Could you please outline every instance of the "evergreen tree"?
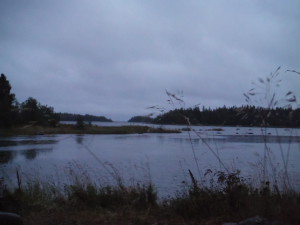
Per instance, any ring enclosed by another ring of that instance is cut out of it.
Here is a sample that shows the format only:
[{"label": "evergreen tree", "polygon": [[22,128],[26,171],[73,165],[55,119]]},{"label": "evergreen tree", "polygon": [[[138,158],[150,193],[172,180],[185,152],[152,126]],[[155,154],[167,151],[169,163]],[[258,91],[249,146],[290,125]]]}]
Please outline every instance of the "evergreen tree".
[{"label": "evergreen tree", "polygon": [[28,99],[21,104],[21,111],[22,119],[23,123],[26,123],[32,121],[37,121],[40,119],[39,116],[39,105],[37,100],[31,97],[28,98]]},{"label": "evergreen tree", "polygon": [[284,108],[276,108],[272,109],[252,106],[248,106],[236,107],[237,106],[229,107],[224,106],[221,108],[212,109],[208,108],[202,108],[202,112],[198,107],[193,108],[183,109],[175,109],[160,115],[153,119],[153,123],[162,124],[188,124],[186,117],[191,124],[195,125],[199,124],[206,125],[219,125],[234,126],[238,125],[243,126],[256,126],[263,127],[267,126],[286,127],[300,127],[300,109]]},{"label": "evergreen tree", "polygon": [[15,102],[15,95],[10,92],[11,90],[11,86],[9,82],[4,74],[1,74],[0,81],[0,128],[7,128],[11,126],[13,124],[14,114],[13,112],[15,108],[14,104]]},{"label": "evergreen tree", "polygon": [[20,108],[21,112],[21,120],[23,124],[30,123],[28,122],[33,122],[38,123],[44,125],[55,125],[58,121],[58,119],[55,113],[54,114],[54,109],[45,105],[41,105],[37,100],[31,97],[30,96],[27,100],[22,103]]},{"label": "evergreen tree", "polygon": [[80,115],[80,117],[79,115],[76,121],[76,128],[78,129],[82,129],[80,130],[84,129],[84,125],[85,127],[84,122],[83,116]]}]

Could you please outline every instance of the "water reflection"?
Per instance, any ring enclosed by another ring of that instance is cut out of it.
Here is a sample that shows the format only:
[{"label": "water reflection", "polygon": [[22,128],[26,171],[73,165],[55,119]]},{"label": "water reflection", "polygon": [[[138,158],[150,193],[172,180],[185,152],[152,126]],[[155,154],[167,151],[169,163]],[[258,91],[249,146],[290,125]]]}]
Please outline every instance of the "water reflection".
[{"label": "water reflection", "polygon": [[[175,143],[187,143],[198,144],[200,142],[200,138],[195,138],[183,137],[185,138],[179,137],[169,137],[168,139]],[[163,141],[164,143],[165,137],[158,137],[158,138],[162,143]]]},{"label": "water reflection", "polygon": [[[171,141],[178,142],[184,142],[197,143],[202,140],[203,141],[211,143],[211,142],[226,143],[279,143],[285,144],[294,143],[300,143],[300,136],[291,136],[269,135],[257,135],[253,134],[243,135],[228,135],[224,134],[226,135],[212,135],[208,136],[200,135],[199,137],[195,136],[191,137],[186,136],[170,137],[168,138],[173,140]],[[165,137],[159,137],[162,141]]]},{"label": "water reflection", "polygon": [[17,154],[15,153],[17,152],[11,151],[0,151],[0,164],[5,164],[13,161]]},{"label": "water reflection", "polygon": [[41,154],[47,153],[52,151],[53,147],[54,144],[58,143],[58,140],[53,139],[53,136],[47,136],[41,137],[33,136],[27,137],[29,136],[19,136],[15,137],[9,137],[11,138],[4,137],[0,138],[0,164],[5,164],[10,163],[16,160],[17,156],[20,155],[24,157],[28,160],[33,160],[37,158],[39,154],[43,153]]},{"label": "water reflection", "polygon": [[83,143],[83,135],[77,135],[75,139],[77,144],[79,144],[79,145]]},{"label": "water reflection", "polygon": [[48,140],[50,139],[43,140],[35,139],[25,140],[21,140],[15,139],[17,140],[0,140],[0,147],[18,146],[31,145],[35,145],[52,144],[56,144],[57,142],[57,140]]},{"label": "water reflection", "polygon": [[45,153],[49,153],[54,149],[50,148],[41,148],[37,149],[29,149],[21,151],[19,151],[20,154],[24,156],[27,160],[34,160],[40,153],[45,154]]},{"label": "water reflection", "polygon": [[18,142],[9,140],[0,140],[0,147],[14,146],[18,145]]},{"label": "water reflection", "polygon": [[25,156],[26,159],[31,160],[35,159],[37,157],[37,153],[38,154],[36,149],[27,149],[29,150],[22,151],[21,154]]},{"label": "water reflection", "polygon": [[51,148],[34,148],[32,149],[28,149],[16,151],[12,150],[8,150],[0,151],[0,164],[5,164],[13,162],[17,156],[17,155],[21,155],[25,157],[28,160],[32,160],[36,159],[39,154],[43,154],[52,152],[53,149]]},{"label": "water reflection", "polygon": [[223,137],[229,142],[236,142],[241,143],[239,142],[248,143],[299,143],[300,141],[300,136],[286,136],[268,135],[267,136],[261,135],[224,135]]}]

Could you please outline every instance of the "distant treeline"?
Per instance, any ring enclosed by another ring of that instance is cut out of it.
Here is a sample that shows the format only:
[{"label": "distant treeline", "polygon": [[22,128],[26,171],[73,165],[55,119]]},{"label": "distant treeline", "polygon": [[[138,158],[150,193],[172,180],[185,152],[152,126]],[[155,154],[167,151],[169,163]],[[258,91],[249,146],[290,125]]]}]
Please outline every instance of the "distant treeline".
[{"label": "distant treeline", "polygon": [[300,109],[282,108],[268,109],[260,107],[251,106],[233,107],[225,107],[213,109],[203,107],[201,110],[197,107],[185,109],[176,109],[160,115],[154,118],[153,123],[160,124],[185,124],[189,123],[195,125],[214,125],[237,126],[237,125],[244,126],[262,126],[285,127],[300,127]]},{"label": "distant treeline", "polygon": [[148,116],[136,116],[132,117],[129,121],[128,119],[128,122],[133,122],[148,123],[153,123],[153,121],[154,119]]},{"label": "distant treeline", "polygon": [[89,122],[95,121],[102,122],[112,122],[112,120],[107,118],[103,116],[98,116],[86,114],[84,115],[77,114],[65,113],[58,113],[56,114],[60,120],[61,121],[77,121],[79,117],[82,117],[83,120]]}]

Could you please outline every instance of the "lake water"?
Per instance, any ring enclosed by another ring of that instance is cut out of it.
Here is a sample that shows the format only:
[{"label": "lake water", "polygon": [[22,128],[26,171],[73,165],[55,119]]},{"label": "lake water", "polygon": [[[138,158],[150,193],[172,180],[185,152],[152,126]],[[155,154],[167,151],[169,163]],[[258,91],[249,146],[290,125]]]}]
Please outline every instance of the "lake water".
[{"label": "lake water", "polygon": [[[203,173],[208,169],[215,171],[227,169],[231,171],[235,169],[241,170],[243,176],[252,180],[251,182],[258,182],[263,176],[263,167],[268,169],[268,179],[277,179],[280,184],[280,178],[287,171],[291,185],[296,189],[300,189],[300,129],[269,128],[265,130],[260,128],[240,127],[223,127],[193,126],[194,132],[184,132],[177,134],[141,134],[119,135],[49,135],[0,137],[0,177],[4,177],[9,186],[16,186],[16,168],[20,171],[23,183],[31,179],[37,179],[54,183],[60,185],[75,181],[79,179],[83,182],[93,182],[104,185],[114,183],[117,176],[121,176],[126,184],[146,183],[151,180],[156,186],[160,196],[172,195],[177,191],[182,189],[189,180],[188,170],[191,170],[197,179],[204,179]],[[127,123],[93,123],[104,126],[130,125]],[[181,129],[185,126],[171,126],[164,125],[165,128]],[[217,131],[213,128],[223,128]],[[268,153],[265,161],[264,154]]]}]

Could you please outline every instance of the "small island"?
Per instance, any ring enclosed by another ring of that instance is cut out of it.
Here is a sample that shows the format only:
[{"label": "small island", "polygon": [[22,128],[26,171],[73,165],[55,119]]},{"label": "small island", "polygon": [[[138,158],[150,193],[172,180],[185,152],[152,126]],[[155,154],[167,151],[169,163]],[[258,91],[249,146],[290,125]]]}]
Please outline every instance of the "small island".
[{"label": "small island", "polygon": [[127,121],[129,122],[144,123],[153,123],[154,119],[148,116],[136,116],[132,117],[132,118]]},{"label": "small island", "polygon": [[87,114],[83,115],[79,114],[65,113],[56,113],[60,121],[78,121],[76,120],[80,117],[82,117],[83,120],[89,122],[113,122],[113,120],[105,117],[106,116],[98,116]]}]

